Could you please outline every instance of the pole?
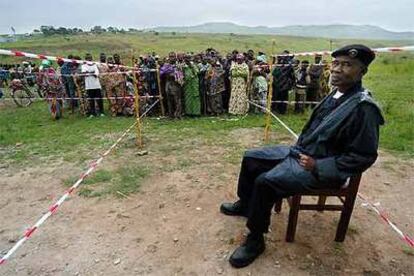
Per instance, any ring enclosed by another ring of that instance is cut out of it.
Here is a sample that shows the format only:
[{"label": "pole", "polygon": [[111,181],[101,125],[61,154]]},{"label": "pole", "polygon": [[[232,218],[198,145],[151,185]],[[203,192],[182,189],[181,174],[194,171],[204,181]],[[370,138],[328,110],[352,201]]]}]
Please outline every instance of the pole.
[{"label": "pole", "polygon": [[161,90],[160,70],[160,67],[158,62],[156,62],[156,69],[158,89],[159,96],[161,109],[161,114],[164,118],[165,114],[165,111],[164,107],[163,98]]},{"label": "pole", "polygon": [[[266,143],[270,142],[269,141],[270,136],[271,120],[271,112],[270,114],[272,101],[273,91],[273,73],[272,75],[273,67],[273,62],[274,62],[272,57],[270,65],[270,78],[268,91],[267,100],[267,107],[265,119],[264,141]],[[275,40],[273,40],[272,43],[272,56],[273,58],[274,52],[275,44]]]},{"label": "pole", "polygon": [[[72,77],[76,88],[77,94],[78,99],[79,97],[79,104],[80,112],[83,116],[84,115],[86,114],[86,110],[84,100],[83,102],[83,97],[80,86],[79,85],[77,81],[77,79],[74,74]],[[72,106],[74,103],[72,99],[72,101]]]},{"label": "pole", "polygon": [[[134,104],[135,108],[136,118],[136,144],[141,151],[143,147],[142,138],[142,134],[140,118],[139,109],[140,111],[139,102],[139,92],[136,74],[137,73],[134,69],[132,72],[133,76],[133,83],[135,98]],[[132,59],[132,63],[134,62]]]}]

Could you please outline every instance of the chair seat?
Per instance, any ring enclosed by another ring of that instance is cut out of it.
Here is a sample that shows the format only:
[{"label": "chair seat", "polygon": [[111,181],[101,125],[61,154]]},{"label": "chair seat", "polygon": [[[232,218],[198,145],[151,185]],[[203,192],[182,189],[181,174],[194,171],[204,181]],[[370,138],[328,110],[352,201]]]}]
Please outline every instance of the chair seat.
[{"label": "chair seat", "polygon": [[348,190],[347,188],[341,188],[339,189],[323,189],[319,190],[309,191],[302,193],[301,193],[297,195],[310,196],[343,196],[347,195],[349,191]]}]

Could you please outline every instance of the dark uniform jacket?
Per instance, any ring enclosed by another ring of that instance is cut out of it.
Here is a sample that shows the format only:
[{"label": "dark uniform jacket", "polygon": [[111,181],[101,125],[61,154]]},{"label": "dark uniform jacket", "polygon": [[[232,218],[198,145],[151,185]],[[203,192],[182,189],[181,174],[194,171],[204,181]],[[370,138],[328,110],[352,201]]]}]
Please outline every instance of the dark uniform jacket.
[{"label": "dark uniform jacket", "polygon": [[[245,156],[263,159],[280,160],[279,164],[266,173],[265,177],[269,181],[299,184],[310,190],[321,188],[339,187],[351,176],[363,172],[373,164],[377,157],[379,134],[379,126],[383,124],[384,120],[380,109],[373,99],[368,91],[362,88],[360,82],[337,100],[333,97],[337,90],[332,91],[314,110],[309,120],[303,129],[297,143],[293,146],[278,146],[246,151]],[[299,152],[313,157],[316,161],[316,167],[312,172],[304,169],[298,162]]]},{"label": "dark uniform jacket", "polygon": [[276,66],[272,72],[273,80],[272,87],[273,85],[273,90],[275,93],[279,91],[286,91],[291,90],[295,82],[295,77],[294,73],[293,66],[288,64],[280,64],[280,66]]}]

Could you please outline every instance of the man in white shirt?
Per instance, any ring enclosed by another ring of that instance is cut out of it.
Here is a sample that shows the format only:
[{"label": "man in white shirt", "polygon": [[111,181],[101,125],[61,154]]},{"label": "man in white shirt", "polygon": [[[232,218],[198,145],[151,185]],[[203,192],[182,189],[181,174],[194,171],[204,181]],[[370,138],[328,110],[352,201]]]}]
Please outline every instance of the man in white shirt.
[{"label": "man in white shirt", "polygon": [[[81,71],[85,76],[85,88],[87,95],[89,99],[89,109],[88,114],[90,118],[94,116],[104,116],[104,111],[102,95],[101,90],[102,89],[99,78],[99,70],[97,64],[92,62],[92,56],[89,52],[85,57],[86,63],[81,66]],[[96,111],[95,105],[95,101],[98,103],[99,112]]]}]

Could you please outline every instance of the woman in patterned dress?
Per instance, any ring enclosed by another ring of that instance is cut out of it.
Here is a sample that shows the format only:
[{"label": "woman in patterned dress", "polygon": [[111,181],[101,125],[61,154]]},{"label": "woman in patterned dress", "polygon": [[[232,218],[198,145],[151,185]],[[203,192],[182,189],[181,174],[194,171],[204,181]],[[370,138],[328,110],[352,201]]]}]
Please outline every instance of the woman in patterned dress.
[{"label": "woman in patterned dress", "polygon": [[243,115],[247,113],[249,108],[248,100],[247,87],[247,79],[249,74],[249,70],[248,66],[244,61],[244,56],[239,53],[236,57],[236,63],[233,63],[230,70],[231,86],[231,91],[229,107],[229,113],[235,115]]}]

